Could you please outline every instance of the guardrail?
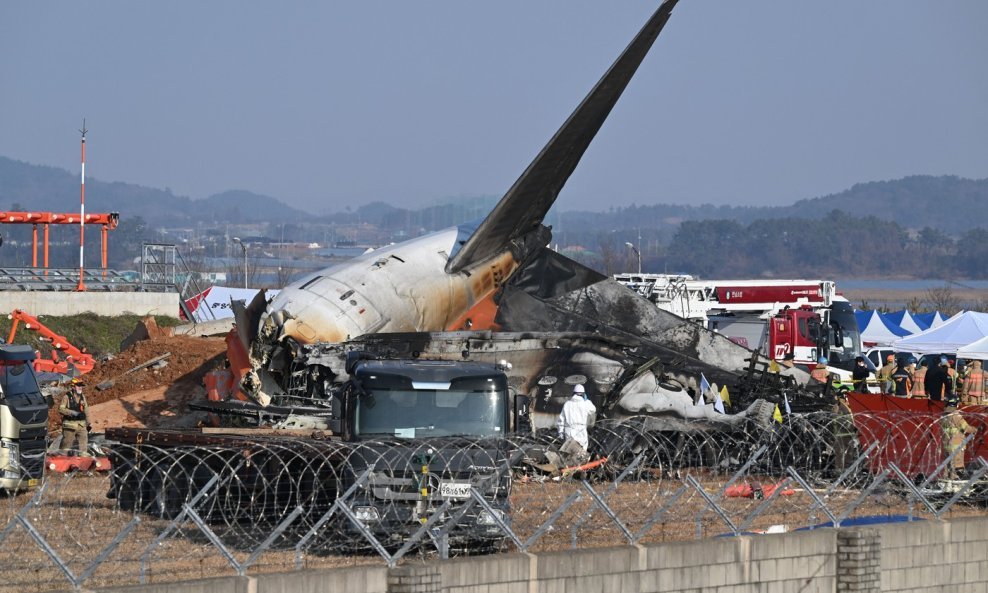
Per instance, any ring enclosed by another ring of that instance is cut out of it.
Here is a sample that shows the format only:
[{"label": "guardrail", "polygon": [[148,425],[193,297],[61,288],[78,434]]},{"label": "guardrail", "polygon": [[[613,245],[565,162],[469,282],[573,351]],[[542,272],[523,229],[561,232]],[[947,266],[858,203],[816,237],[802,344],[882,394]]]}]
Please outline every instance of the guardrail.
[{"label": "guardrail", "polygon": [[[0,290],[25,290],[74,291],[79,283],[79,269],[2,267],[0,271]],[[87,291],[128,291],[145,290],[139,279],[119,271],[95,269],[85,271],[83,277]],[[174,290],[173,285],[169,289]]]},{"label": "guardrail", "polygon": [[[560,442],[553,433],[499,440],[430,440],[346,443],[329,440],[265,438],[227,447],[111,445],[111,474],[51,474],[37,490],[7,497],[0,520],[0,561],[5,575],[0,590],[27,591],[105,586],[374,563],[394,566],[410,556],[442,558],[507,551],[541,551],[669,541],[847,525],[869,515],[904,520],[938,520],[951,516],[986,514],[988,463],[962,448],[944,452],[937,418],[910,416],[857,417],[855,433],[846,432],[846,417],[821,413],[793,416],[768,428],[751,425],[751,440],[686,425],[674,430],[657,430],[650,418],[600,423],[592,429],[591,452],[598,460],[580,469],[557,469]],[[967,453],[962,476],[950,480],[956,458]]]}]

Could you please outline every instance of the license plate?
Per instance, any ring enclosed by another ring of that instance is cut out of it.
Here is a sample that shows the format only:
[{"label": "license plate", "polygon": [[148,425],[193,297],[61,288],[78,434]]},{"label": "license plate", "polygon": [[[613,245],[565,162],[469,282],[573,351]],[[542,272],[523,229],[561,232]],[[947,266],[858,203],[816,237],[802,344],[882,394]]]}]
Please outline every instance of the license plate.
[{"label": "license plate", "polygon": [[440,482],[440,497],[445,498],[465,499],[470,498],[471,484],[467,483]]}]

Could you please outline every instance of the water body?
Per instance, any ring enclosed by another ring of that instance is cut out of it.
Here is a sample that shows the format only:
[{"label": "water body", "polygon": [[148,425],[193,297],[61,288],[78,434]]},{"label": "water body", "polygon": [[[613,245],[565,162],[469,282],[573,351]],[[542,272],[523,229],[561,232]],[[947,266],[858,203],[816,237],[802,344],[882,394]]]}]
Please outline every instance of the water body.
[{"label": "water body", "polygon": [[842,280],[838,278],[837,283],[838,290],[883,290],[906,291],[922,291],[947,287],[953,290],[988,290],[988,280],[959,280],[927,279],[895,279],[891,280],[859,279]]}]

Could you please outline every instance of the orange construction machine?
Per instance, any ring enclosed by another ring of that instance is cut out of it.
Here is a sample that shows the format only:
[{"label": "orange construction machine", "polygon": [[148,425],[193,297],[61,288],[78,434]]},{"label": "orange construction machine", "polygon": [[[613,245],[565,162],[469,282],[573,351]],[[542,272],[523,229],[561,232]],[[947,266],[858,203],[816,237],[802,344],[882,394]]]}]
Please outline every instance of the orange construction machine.
[{"label": "orange construction machine", "polygon": [[[8,316],[12,323],[7,343],[13,343],[20,323],[23,322],[23,328],[38,332],[43,340],[48,341],[52,344],[51,358],[38,357],[34,361],[35,372],[52,372],[64,374],[85,374],[93,369],[95,362],[93,356],[82,351],[69,342],[66,338],[55,333],[43,324],[35,317],[20,309],[15,309]],[[70,372],[72,368],[76,369],[77,373]]]}]

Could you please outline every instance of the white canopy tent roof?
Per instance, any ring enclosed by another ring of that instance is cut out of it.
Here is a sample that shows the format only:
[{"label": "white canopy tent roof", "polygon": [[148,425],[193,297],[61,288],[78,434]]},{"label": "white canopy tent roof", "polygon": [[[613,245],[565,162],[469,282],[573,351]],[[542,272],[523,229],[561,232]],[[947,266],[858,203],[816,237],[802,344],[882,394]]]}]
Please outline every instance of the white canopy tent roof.
[{"label": "white canopy tent roof", "polygon": [[872,344],[880,346],[886,346],[905,336],[908,336],[910,333],[887,319],[877,311],[873,310],[868,314],[862,315],[864,322],[859,318],[860,337],[863,344]]},{"label": "white canopy tent roof", "polygon": [[882,315],[886,320],[895,324],[905,330],[910,334],[919,333],[930,326],[921,327],[907,309],[901,310]]},{"label": "white canopy tent roof", "polygon": [[988,360],[988,336],[966,346],[962,347],[957,350],[957,357],[966,360]]},{"label": "white canopy tent roof", "polygon": [[917,313],[913,314],[913,317],[922,330],[938,327],[943,324],[946,320],[938,310],[933,312],[923,313]]},{"label": "white canopy tent roof", "polygon": [[955,315],[939,326],[892,342],[892,347],[897,351],[913,352],[919,354],[954,354],[961,348],[988,336],[988,313],[982,313],[967,311]]}]

